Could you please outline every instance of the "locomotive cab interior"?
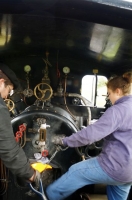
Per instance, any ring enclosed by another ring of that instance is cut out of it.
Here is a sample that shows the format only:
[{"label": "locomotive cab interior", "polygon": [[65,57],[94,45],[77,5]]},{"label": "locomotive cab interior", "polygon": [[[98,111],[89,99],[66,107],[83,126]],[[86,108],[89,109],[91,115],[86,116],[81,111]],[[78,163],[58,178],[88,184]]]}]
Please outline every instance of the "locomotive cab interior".
[{"label": "locomotive cab interior", "polygon": [[[32,164],[36,162],[43,163],[45,167],[43,174],[43,184],[44,188],[65,173],[71,165],[94,156],[98,155],[101,151],[103,140],[93,144],[77,148],[63,148],[56,146],[51,142],[55,135],[68,136],[97,121],[111,104],[107,97],[106,83],[109,78],[116,75],[121,75],[126,72],[132,70],[132,2],[125,0],[104,0],[103,2],[99,0],[34,0],[15,0],[11,2],[7,0],[0,1],[0,62],[8,65],[16,74],[20,83],[18,89],[13,91],[13,93],[5,102],[9,110],[15,139],[20,144],[29,160]],[[23,200],[32,199],[38,200],[39,196],[30,197],[26,194],[29,188],[20,180],[9,172],[5,167],[1,160],[0,179],[5,181],[0,181],[0,195],[4,200],[19,199]],[[107,199],[106,194],[106,186],[101,184],[87,186],[78,190],[71,196],[66,200],[98,200]],[[130,190],[128,200],[130,200],[132,195]]]}]

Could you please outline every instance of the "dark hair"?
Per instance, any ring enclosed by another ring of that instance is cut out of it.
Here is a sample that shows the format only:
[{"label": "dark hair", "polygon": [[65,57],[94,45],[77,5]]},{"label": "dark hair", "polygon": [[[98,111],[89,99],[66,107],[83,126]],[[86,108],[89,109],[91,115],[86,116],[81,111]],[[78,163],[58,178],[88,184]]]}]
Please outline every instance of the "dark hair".
[{"label": "dark hair", "polygon": [[123,77],[129,79],[129,80],[132,84],[132,71],[128,71],[127,73],[126,71],[123,75]]},{"label": "dark hair", "polygon": [[126,76],[127,77],[121,76],[117,76],[112,78],[106,83],[107,88],[112,89],[110,90],[114,91],[118,88],[120,88],[122,90],[123,94],[124,95],[129,94],[131,90],[131,79],[129,75],[128,77]]},{"label": "dark hair", "polygon": [[4,79],[5,81],[5,86],[10,85],[14,86],[13,85],[13,84],[7,76],[0,70],[0,79]]},{"label": "dark hair", "polygon": [[0,63],[0,69],[8,78],[10,80],[14,87],[14,89],[18,89],[19,87],[19,83],[18,78],[17,78],[15,73],[6,65],[2,63]]}]

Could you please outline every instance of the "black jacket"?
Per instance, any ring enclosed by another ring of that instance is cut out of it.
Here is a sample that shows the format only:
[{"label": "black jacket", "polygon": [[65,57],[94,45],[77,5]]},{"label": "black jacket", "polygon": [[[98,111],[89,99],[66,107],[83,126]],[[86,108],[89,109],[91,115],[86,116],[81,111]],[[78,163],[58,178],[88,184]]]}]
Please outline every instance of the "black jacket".
[{"label": "black jacket", "polygon": [[15,139],[11,123],[10,116],[9,112],[5,103],[3,99],[0,96],[0,157],[4,164],[11,172],[17,176],[22,177],[26,179],[28,179],[33,175],[34,171],[31,167],[25,154],[23,150],[15,140]]}]

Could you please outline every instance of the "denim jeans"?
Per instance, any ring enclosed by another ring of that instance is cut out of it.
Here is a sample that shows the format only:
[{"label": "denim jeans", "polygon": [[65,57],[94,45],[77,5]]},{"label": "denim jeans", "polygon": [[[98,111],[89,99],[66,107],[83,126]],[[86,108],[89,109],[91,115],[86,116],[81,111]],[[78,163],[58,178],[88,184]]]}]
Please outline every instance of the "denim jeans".
[{"label": "denim jeans", "polygon": [[62,200],[69,196],[73,193],[78,189],[83,187],[84,186],[92,184],[106,184],[107,186],[107,194],[108,200],[126,200],[128,196],[131,185],[131,183],[127,184],[121,183],[112,179],[103,171],[98,162],[96,157],[89,159],[78,163],[71,166],[68,171],[57,180],[55,181],[46,188],[46,194],[49,199],[50,200]]}]

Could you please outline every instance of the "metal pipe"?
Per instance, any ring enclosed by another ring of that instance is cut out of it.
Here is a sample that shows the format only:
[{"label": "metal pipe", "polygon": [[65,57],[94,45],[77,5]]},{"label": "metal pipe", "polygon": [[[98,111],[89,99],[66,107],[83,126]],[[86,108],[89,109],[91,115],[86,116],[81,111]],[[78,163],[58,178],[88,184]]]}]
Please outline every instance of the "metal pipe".
[{"label": "metal pipe", "polygon": [[91,113],[90,106],[93,106],[90,101],[87,100],[87,99],[80,95],[76,93],[67,93],[67,96],[72,97],[77,97],[81,99],[86,107],[87,107],[88,115],[87,121],[87,125],[90,125],[91,119]]}]

